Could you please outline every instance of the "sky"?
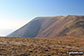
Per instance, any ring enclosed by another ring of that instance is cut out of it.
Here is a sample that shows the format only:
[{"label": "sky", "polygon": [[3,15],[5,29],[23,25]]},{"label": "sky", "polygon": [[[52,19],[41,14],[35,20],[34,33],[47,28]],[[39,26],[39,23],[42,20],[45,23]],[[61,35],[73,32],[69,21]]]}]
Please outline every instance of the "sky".
[{"label": "sky", "polygon": [[41,16],[60,16],[75,15],[84,15],[84,0],[0,0],[0,36],[6,36],[17,29],[21,27],[32,20],[33,18]]}]

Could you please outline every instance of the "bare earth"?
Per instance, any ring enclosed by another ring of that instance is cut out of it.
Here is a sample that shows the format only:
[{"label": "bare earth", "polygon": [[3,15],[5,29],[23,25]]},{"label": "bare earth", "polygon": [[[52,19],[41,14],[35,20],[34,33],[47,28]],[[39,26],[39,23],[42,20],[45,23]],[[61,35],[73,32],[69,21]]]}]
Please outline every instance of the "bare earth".
[{"label": "bare earth", "polygon": [[83,36],[81,37],[66,37],[52,38],[12,38],[4,37],[0,37],[0,56],[84,56],[84,55],[70,55],[66,52],[73,51],[84,51],[84,37]]}]

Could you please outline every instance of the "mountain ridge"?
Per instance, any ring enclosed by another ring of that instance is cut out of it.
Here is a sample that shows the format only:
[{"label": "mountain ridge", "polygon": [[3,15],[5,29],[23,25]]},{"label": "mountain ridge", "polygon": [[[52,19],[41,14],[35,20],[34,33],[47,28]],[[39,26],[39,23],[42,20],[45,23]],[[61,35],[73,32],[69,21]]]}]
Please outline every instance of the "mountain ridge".
[{"label": "mountain ridge", "polygon": [[83,31],[84,27],[84,16],[68,15],[70,16],[58,16],[44,17],[37,17],[22,27],[9,35],[7,36],[10,37],[28,37],[32,38],[37,37],[53,37],[68,36],[79,36],[84,35],[84,29]]}]

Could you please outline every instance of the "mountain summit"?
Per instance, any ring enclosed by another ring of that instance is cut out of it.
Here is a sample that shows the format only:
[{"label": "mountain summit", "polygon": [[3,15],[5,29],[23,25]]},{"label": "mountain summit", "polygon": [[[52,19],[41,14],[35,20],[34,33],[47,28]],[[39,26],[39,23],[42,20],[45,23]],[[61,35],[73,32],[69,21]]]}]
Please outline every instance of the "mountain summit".
[{"label": "mountain summit", "polygon": [[19,29],[18,29],[12,33],[7,36],[11,37],[28,37],[32,38],[37,37],[53,37],[68,36],[83,36],[84,34],[84,16],[76,16],[70,15],[68,16],[61,16],[47,17],[37,17],[25,25]]}]

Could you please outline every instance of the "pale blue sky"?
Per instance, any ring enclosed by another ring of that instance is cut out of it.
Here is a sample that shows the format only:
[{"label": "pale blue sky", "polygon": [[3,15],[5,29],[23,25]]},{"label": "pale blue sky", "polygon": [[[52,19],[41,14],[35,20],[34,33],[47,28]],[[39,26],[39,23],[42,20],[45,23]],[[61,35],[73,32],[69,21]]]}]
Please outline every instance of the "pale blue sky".
[{"label": "pale blue sky", "polygon": [[22,26],[28,22],[32,19],[39,16],[59,16],[74,15],[84,15],[84,0],[0,0],[0,36],[4,36],[12,32]]}]

